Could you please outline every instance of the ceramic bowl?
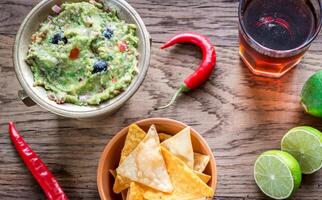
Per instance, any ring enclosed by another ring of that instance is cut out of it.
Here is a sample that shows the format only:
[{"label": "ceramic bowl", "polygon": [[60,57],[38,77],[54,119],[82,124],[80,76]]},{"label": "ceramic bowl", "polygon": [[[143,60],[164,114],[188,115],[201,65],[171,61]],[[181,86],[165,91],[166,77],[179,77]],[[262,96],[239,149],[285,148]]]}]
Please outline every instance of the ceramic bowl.
[{"label": "ceramic bowl", "polygon": [[137,91],[144,79],[148,69],[150,58],[150,52],[151,38],[142,20],[137,12],[124,0],[102,0],[105,6],[116,9],[119,17],[129,23],[133,23],[137,25],[137,35],[139,38],[138,52],[139,51],[138,65],[139,73],[128,88],[123,93],[111,100],[105,102],[97,106],[79,106],[71,104],[65,104],[59,105],[48,99],[45,89],[41,87],[33,87],[33,75],[30,68],[25,61],[32,34],[39,28],[40,23],[44,21],[49,15],[54,13],[51,9],[53,5],[60,5],[64,2],[72,2],[83,1],[81,0],[44,0],[35,6],[25,19],[22,24],[17,34],[14,47],[13,58],[16,75],[23,89],[24,90],[19,91],[19,96],[27,106],[34,105],[34,102],[49,111],[62,116],[81,119],[86,118],[95,118],[104,115],[112,114],[114,112],[119,108]]},{"label": "ceramic bowl", "polygon": [[[128,126],[117,133],[109,142],[105,148],[101,156],[99,163],[97,174],[97,181],[98,189],[100,196],[102,200],[121,200],[121,196],[113,193],[113,189],[114,179],[109,172],[110,169],[114,170],[118,167],[120,156],[121,151],[124,145],[125,140],[128,130]],[[212,178],[207,184],[215,190],[216,189],[217,177],[216,163],[214,157],[210,148],[206,142],[198,132],[191,128],[191,132],[193,148],[195,152],[201,153],[210,156],[210,161],[204,173],[212,176]],[[159,133],[166,133],[172,135],[177,133],[188,125],[174,120],[162,118],[151,118],[135,122],[135,123],[144,130],[148,131],[149,127],[153,124],[155,125]]]}]

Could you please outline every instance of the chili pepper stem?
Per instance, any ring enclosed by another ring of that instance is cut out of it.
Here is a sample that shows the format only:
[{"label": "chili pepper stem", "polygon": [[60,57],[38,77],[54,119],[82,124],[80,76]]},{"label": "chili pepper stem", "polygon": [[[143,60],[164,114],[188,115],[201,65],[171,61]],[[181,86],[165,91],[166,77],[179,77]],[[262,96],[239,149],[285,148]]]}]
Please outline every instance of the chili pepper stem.
[{"label": "chili pepper stem", "polygon": [[166,105],[161,107],[155,108],[155,110],[159,110],[167,108],[174,104],[174,103],[178,97],[178,96],[184,92],[189,91],[189,90],[186,85],[182,84],[175,94],[172,98],[170,102]]}]

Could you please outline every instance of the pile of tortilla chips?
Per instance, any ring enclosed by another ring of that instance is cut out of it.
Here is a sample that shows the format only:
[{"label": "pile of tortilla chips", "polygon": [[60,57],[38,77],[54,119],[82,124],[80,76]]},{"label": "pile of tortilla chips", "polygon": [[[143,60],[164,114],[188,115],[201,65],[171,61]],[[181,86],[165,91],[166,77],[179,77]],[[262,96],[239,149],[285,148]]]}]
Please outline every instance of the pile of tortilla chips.
[{"label": "pile of tortilla chips", "polygon": [[206,184],[212,177],[203,173],[209,162],[209,156],[193,152],[191,140],[190,130],[189,126],[173,136],[162,133],[158,134],[154,125],[152,125],[146,134],[141,128],[134,124],[132,124],[129,129],[121,155],[119,166],[115,171],[111,169],[111,174],[115,177],[115,181],[113,189],[114,193],[121,193],[124,200],[201,200],[214,196],[214,190]]}]

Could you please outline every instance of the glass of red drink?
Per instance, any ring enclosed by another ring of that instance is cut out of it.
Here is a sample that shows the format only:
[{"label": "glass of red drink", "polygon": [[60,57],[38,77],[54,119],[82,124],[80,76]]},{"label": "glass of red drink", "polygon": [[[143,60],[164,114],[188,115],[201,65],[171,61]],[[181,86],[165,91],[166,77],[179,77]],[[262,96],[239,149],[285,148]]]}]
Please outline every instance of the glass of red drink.
[{"label": "glass of red drink", "polygon": [[239,11],[239,23],[240,55],[243,61],[254,74],[259,75],[279,78],[299,63],[312,42],[319,33],[321,26],[321,4],[320,0],[240,0]]}]

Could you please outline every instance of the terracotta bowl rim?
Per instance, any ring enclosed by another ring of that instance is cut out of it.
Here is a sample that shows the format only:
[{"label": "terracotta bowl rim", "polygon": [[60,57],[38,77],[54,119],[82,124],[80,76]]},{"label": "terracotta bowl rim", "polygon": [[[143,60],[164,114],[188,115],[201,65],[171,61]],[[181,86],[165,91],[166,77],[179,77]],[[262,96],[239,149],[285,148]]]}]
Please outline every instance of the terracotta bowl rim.
[{"label": "terracotta bowl rim", "polygon": [[[129,126],[126,126],[126,127],[117,132],[104,148],[99,160],[99,164],[97,170],[97,185],[99,193],[101,199],[103,199],[106,197],[103,198],[103,194],[105,189],[103,187],[103,174],[100,172],[103,172],[103,163],[109,152],[112,147],[112,143],[113,144],[121,138],[122,138]],[[208,185],[213,188],[216,193],[217,181],[217,170],[216,161],[213,153],[211,149],[206,141],[202,136],[201,134],[191,127],[192,133],[201,143],[205,148],[210,157],[210,161],[209,161],[211,169],[210,168],[212,178],[210,182]],[[138,126],[143,123],[148,123],[152,124],[159,123],[171,122],[184,127],[188,126],[188,125],[182,122],[173,119],[165,118],[149,118],[141,120],[132,123],[139,125]]]}]

